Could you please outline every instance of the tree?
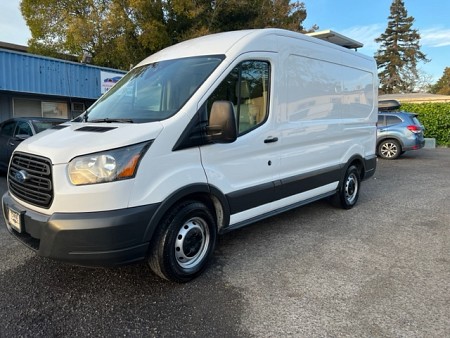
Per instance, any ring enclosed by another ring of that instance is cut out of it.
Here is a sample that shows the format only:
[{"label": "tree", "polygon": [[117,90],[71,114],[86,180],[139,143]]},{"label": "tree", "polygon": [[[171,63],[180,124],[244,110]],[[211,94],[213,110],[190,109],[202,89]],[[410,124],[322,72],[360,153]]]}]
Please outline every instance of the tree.
[{"label": "tree", "polygon": [[[29,44],[30,51],[34,53],[59,57],[63,54],[74,55],[80,59],[86,53],[92,56],[92,63],[115,68],[127,69],[149,55],[167,46],[190,38],[212,33],[231,30],[268,27],[277,27],[300,31],[304,31],[302,23],[306,18],[306,10],[302,2],[285,0],[21,0],[21,10],[32,35]],[[317,29],[314,25],[309,31]]]},{"label": "tree", "polygon": [[[92,55],[92,63],[99,65],[117,68],[128,69],[130,65],[136,63],[150,53],[162,48],[168,44],[170,40],[164,27],[163,18],[163,10],[159,1],[125,0],[22,0],[21,5],[22,13],[30,29],[32,37],[29,41],[30,51],[39,54],[54,56],[59,56],[63,54],[71,54],[80,57],[86,53]],[[149,30],[153,34],[146,34]]]},{"label": "tree", "polygon": [[434,94],[446,95],[450,95],[450,67],[446,67],[442,76],[437,82],[437,83],[432,86],[430,92]]},{"label": "tree", "polygon": [[415,91],[423,93],[429,93],[433,82],[433,76],[420,69],[418,71],[418,77],[414,79],[415,82],[414,87]]},{"label": "tree", "polygon": [[427,62],[429,61],[424,53],[420,51],[420,35],[418,31],[412,28],[414,22],[414,18],[408,15],[403,0],[393,0],[390,9],[390,14],[388,18],[388,25],[384,33],[374,41],[382,44],[375,55],[379,72],[381,90],[386,93],[395,93],[410,92],[414,90],[415,81],[419,78],[417,67],[419,61]]}]

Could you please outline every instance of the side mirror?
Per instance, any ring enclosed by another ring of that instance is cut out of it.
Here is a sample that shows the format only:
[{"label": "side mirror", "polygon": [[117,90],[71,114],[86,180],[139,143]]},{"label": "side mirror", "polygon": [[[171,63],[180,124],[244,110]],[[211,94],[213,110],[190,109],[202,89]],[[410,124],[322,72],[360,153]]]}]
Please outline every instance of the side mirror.
[{"label": "side mirror", "polygon": [[217,143],[230,143],[234,142],[237,138],[237,131],[236,122],[233,105],[230,101],[215,101],[212,106],[207,129],[207,134],[210,141]]}]

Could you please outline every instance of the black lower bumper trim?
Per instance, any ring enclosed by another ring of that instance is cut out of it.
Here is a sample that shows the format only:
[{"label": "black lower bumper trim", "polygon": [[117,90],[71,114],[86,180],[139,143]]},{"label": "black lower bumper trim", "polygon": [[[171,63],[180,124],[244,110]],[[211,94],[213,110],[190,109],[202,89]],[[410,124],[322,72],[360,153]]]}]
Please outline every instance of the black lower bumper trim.
[{"label": "black lower bumper trim", "polygon": [[[117,210],[82,213],[55,213],[49,216],[25,208],[14,200],[7,191],[3,197],[3,211],[8,230],[17,239],[27,246],[35,251],[38,255],[79,265],[94,266],[103,266],[120,265],[142,260],[146,257],[150,239],[146,238],[146,234],[153,233],[153,229],[149,229],[151,219],[160,204],[154,204]],[[9,225],[7,211],[10,208],[22,214],[22,232],[18,232]]]}]

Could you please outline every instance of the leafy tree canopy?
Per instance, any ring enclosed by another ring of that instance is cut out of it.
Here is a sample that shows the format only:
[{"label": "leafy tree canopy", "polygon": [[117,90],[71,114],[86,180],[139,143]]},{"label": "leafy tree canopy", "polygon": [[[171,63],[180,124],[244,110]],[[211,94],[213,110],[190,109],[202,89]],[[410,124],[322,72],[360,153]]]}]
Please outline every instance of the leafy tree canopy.
[{"label": "leafy tree canopy", "polygon": [[[135,64],[147,56],[169,45],[191,38],[207,34],[231,30],[254,28],[275,27],[284,28],[296,31],[306,31],[302,24],[306,17],[306,10],[303,2],[283,0],[113,0],[21,0],[21,10],[33,37],[29,41],[30,51],[39,54],[61,57],[61,54],[75,55],[80,58],[85,52],[91,55],[93,64],[122,69],[129,69],[130,65]],[[310,31],[317,29],[315,25]]]},{"label": "leafy tree canopy", "polygon": [[450,67],[446,67],[442,76],[437,82],[437,83],[432,86],[430,92],[434,94],[446,95],[450,95]]},{"label": "leafy tree canopy", "polygon": [[381,44],[381,45],[375,56],[379,70],[379,76],[382,91],[386,93],[394,93],[409,92],[413,91],[417,80],[419,77],[417,66],[419,61],[428,62],[425,54],[420,51],[420,35],[417,30],[412,28],[414,22],[414,18],[408,15],[403,0],[393,0],[390,9],[390,14],[388,18],[388,25],[384,33],[374,41]]}]

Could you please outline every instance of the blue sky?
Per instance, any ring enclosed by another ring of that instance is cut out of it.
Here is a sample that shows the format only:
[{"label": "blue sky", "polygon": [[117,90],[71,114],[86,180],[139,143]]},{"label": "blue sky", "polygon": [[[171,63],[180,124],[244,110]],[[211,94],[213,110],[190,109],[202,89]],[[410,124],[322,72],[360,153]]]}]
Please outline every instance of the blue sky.
[{"label": "blue sky", "polygon": [[[360,49],[362,53],[373,56],[378,47],[374,40],[384,32],[387,26],[387,18],[390,13],[390,6],[393,0],[304,0],[308,16],[303,25],[308,28],[315,24],[319,25],[319,30],[330,29],[364,43],[364,47]],[[403,0],[409,16],[413,16],[415,20],[413,27],[419,31],[421,39],[422,50],[432,62],[425,64],[420,64],[419,68],[432,77],[435,82],[442,76],[445,67],[450,67],[450,0]],[[31,35],[21,15],[19,7],[20,0],[0,0],[0,12],[2,16],[0,23],[0,41],[18,44],[26,45]]]},{"label": "blue sky", "polygon": [[[319,25],[319,30],[330,29],[364,43],[364,47],[358,50],[362,53],[373,56],[379,46],[373,40],[383,34],[386,28],[392,0],[303,0],[307,11],[307,18],[303,25],[308,28],[315,24]],[[421,49],[431,61],[425,64],[420,64],[418,68],[430,75],[436,82],[443,74],[445,67],[450,67],[450,0],[404,0],[405,5],[408,15],[416,18],[412,28],[419,30]]]}]

